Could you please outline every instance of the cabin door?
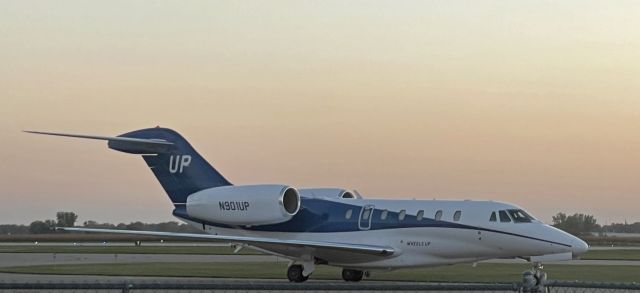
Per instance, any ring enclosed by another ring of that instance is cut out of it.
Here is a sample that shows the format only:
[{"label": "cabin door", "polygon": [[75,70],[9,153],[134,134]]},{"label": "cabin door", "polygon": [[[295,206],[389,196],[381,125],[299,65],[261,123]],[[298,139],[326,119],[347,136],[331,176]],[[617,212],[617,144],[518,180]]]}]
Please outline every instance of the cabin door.
[{"label": "cabin door", "polygon": [[360,212],[358,224],[360,230],[369,230],[371,227],[371,223],[373,215],[374,207],[374,205],[366,205],[364,206],[363,206]]}]

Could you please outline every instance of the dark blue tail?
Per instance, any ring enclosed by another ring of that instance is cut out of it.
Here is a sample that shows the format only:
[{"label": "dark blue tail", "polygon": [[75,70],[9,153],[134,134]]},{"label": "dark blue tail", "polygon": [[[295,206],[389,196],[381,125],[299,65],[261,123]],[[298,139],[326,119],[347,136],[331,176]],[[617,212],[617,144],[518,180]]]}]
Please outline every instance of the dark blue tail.
[{"label": "dark blue tail", "polygon": [[119,136],[120,137],[162,140],[172,143],[170,147],[148,151],[137,149],[129,149],[125,146],[110,143],[109,147],[120,151],[132,153],[141,154],[145,161],[159,181],[173,203],[176,205],[184,204],[188,196],[193,193],[208,188],[231,185],[231,183],[227,180],[205,160],[196,151],[180,134],[175,131],[170,129],[157,127],[133,131]]}]

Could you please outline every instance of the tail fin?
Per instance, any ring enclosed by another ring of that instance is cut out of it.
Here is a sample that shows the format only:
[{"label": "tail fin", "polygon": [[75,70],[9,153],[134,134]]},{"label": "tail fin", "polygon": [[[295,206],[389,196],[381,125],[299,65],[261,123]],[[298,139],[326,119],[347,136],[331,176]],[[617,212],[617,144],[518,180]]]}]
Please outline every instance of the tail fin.
[{"label": "tail fin", "polygon": [[138,130],[123,134],[117,137],[92,136],[26,131],[32,133],[104,140],[108,140],[108,147],[118,151],[141,155],[156,177],[170,198],[174,205],[184,204],[188,195],[207,188],[231,185],[231,183],[227,180],[204,159],[197,152],[179,133],[170,129],[158,127]]},{"label": "tail fin", "polygon": [[[173,144],[169,151],[149,154],[142,154],[145,161],[171,199],[174,204],[184,204],[188,195],[204,189],[221,186],[231,185],[231,183],[227,180],[204,159],[198,153],[179,133],[167,128],[149,128],[126,133],[119,136],[120,137],[148,139],[160,139],[169,142]],[[109,147],[113,149],[127,152],[126,148],[119,148],[116,142],[110,142]]]}]

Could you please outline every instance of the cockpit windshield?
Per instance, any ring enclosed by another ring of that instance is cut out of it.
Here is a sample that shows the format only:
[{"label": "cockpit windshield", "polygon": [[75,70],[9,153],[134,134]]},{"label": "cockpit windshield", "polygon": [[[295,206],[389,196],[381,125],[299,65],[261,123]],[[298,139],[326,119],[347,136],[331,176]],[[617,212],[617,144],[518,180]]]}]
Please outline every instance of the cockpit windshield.
[{"label": "cockpit windshield", "polygon": [[516,224],[517,223],[528,223],[535,219],[523,210],[519,209],[510,209],[512,210],[507,210],[509,214]]}]

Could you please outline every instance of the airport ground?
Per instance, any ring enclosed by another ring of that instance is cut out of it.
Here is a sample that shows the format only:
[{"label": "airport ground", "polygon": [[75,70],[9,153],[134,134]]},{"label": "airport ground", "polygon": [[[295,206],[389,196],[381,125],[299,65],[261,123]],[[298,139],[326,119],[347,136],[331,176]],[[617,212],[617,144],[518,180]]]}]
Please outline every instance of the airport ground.
[{"label": "airport ground", "polygon": [[[0,281],[25,280],[57,280],[73,279],[89,280],[104,278],[129,278],[133,276],[142,276],[156,280],[165,280],[175,278],[197,280],[216,278],[241,278],[249,280],[262,279],[283,280],[288,260],[255,252],[249,249],[242,250],[240,254],[233,254],[233,250],[228,245],[200,243],[145,243],[141,246],[134,246],[130,243],[56,243],[38,244],[24,243],[4,243],[0,245]],[[558,263],[547,263],[545,269],[551,278],[557,280],[576,280],[614,282],[640,282],[640,248],[636,247],[613,248],[609,247],[598,247],[593,249],[580,260]],[[520,282],[522,272],[531,266],[522,260],[494,260],[480,263],[474,266],[469,264],[430,268],[405,269],[388,272],[373,272],[370,280],[378,281],[449,282]],[[313,280],[340,280],[340,269],[320,265],[313,275]]]},{"label": "airport ground", "polygon": [[[71,253],[76,254],[158,254],[201,255],[262,255],[262,253],[249,249],[244,249],[236,253],[228,244],[216,243],[197,243],[145,242],[140,246],[135,246],[131,243],[127,242],[103,243],[96,242],[78,243],[66,243],[62,242],[35,244],[31,242],[5,243],[0,242],[0,253],[34,253],[67,254]],[[583,260],[615,260],[640,261],[640,247],[625,247],[591,247],[589,251],[580,258]]]}]

